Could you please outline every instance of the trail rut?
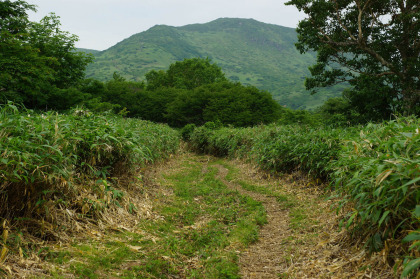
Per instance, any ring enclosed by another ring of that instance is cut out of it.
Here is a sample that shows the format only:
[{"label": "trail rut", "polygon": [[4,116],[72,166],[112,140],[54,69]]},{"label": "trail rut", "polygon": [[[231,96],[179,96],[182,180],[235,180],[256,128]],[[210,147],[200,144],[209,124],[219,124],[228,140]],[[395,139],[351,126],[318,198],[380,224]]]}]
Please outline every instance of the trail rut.
[{"label": "trail rut", "polygon": [[245,190],[239,185],[225,180],[228,170],[224,167],[220,165],[215,165],[219,171],[218,178],[230,188],[239,192],[243,195],[249,196],[263,204],[266,210],[268,223],[261,228],[259,235],[259,240],[248,248],[245,252],[241,253],[239,262],[242,278],[279,278],[279,275],[282,271],[281,262],[283,261],[282,256],[282,248],[281,244],[289,234],[288,215],[288,210],[281,207],[276,198],[261,194]]}]

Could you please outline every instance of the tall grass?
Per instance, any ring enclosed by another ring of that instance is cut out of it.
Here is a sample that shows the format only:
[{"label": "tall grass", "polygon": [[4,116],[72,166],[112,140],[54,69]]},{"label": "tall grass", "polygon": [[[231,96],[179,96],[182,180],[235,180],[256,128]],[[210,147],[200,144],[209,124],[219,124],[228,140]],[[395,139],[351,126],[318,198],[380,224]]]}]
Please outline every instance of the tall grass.
[{"label": "tall grass", "polygon": [[[77,203],[71,200],[88,192],[97,197],[104,197],[105,192],[112,192],[111,199],[122,195],[113,188],[110,178],[132,172],[139,165],[145,165],[166,157],[177,150],[179,141],[177,132],[167,126],[134,119],[127,119],[114,115],[96,115],[84,110],[75,110],[67,114],[59,114],[54,112],[40,113],[18,108],[11,103],[0,108],[0,216],[5,219],[14,220],[25,218],[45,219],[48,209],[45,205],[53,205],[63,204],[84,214],[92,208],[92,202],[87,199]],[[102,207],[109,205],[106,199],[102,199]],[[87,208],[85,203],[91,203]]]},{"label": "tall grass", "polygon": [[[243,157],[256,163],[263,169],[285,172],[299,169],[307,172],[313,176],[327,181],[342,197],[342,205],[352,202],[354,208],[343,222],[353,233],[364,240],[371,251],[377,251],[384,248],[390,239],[401,239],[410,232],[419,228],[420,194],[419,188],[420,182],[420,120],[415,118],[402,118],[394,121],[351,128],[314,128],[294,125],[286,126],[278,126],[274,125],[240,129],[227,128],[211,129],[204,127],[196,128],[190,135],[190,146],[197,151],[222,156],[230,156]],[[412,233],[408,240],[413,246],[405,255],[411,254],[415,259],[410,262],[413,270],[420,265],[414,254],[418,255],[418,231]]]}]

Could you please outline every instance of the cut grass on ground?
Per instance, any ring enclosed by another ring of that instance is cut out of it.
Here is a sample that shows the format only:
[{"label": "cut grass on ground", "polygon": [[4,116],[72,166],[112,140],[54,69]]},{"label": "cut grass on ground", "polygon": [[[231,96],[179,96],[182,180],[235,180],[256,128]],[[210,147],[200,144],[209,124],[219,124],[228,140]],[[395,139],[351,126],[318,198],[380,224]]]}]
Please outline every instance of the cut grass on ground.
[{"label": "cut grass on ground", "polygon": [[237,262],[238,252],[257,240],[259,227],[266,222],[266,213],[261,203],[228,189],[225,184],[216,178],[217,169],[201,157],[190,157],[178,163],[177,167],[167,171],[161,178],[160,185],[170,188],[162,192],[158,191],[154,194],[155,210],[160,217],[153,220],[141,220],[136,233],[124,232],[108,234],[104,239],[76,243],[69,247],[46,253],[45,258],[60,268],[51,271],[51,275],[56,278],[64,278],[66,274],[71,273],[80,278],[99,278],[108,277],[131,278],[166,278],[174,276],[193,278],[240,278]]}]

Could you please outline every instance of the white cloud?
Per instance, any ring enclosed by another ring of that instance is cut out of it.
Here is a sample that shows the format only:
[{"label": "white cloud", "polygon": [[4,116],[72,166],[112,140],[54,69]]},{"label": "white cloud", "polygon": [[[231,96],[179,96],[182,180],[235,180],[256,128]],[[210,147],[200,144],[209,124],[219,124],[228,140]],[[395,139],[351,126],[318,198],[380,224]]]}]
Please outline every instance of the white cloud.
[{"label": "white cloud", "polygon": [[253,18],[260,21],[290,27],[296,27],[298,21],[304,17],[296,8],[283,5],[287,1],[271,0],[182,0],[88,0],[29,0],[27,2],[38,5],[38,12],[30,15],[31,20],[37,21],[50,12],[54,12],[61,17],[62,29],[79,36],[80,40],[76,46],[80,47],[103,50],[132,35],[146,30],[155,25],[160,24],[179,26],[196,23],[205,23],[223,17]]}]

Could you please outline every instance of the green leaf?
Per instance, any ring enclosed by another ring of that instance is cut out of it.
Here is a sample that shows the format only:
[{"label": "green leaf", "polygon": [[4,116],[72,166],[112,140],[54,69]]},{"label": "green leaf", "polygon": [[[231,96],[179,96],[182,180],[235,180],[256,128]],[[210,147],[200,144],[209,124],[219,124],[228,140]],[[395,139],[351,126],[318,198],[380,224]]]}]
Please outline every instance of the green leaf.
[{"label": "green leaf", "polygon": [[416,218],[420,218],[420,205],[416,205],[416,207],[414,211],[413,212],[413,213]]},{"label": "green leaf", "polygon": [[418,181],[420,181],[420,177],[416,177],[418,178],[415,178],[411,180],[405,184],[400,187],[401,188],[408,186],[417,182]]},{"label": "green leaf", "polygon": [[379,228],[383,222],[390,212],[388,209],[387,212],[386,210],[379,221],[378,226]]},{"label": "green leaf", "polygon": [[12,110],[16,113],[18,113],[18,108],[14,105],[10,103],[12,102],[8,102],[8,107],[12,109],[14,109]]},{"label": "green leaf", "polygon": [[420,249],[420,241],[416,241],[418,242],[415,242],[410,246],[409,251],[413,250],[417,248],[419,251]]},{"label": "green leaf", "polygon": [[405,278],[407,277],[418,268],[420,267],[420,257],[419,259],[415,259],[410,261],[406,264],[402,273],[401,278]]},{"label": "green leaf", "polygon": [[420,232],[412,232],[403,239],[402,242],[410,242],[418,240],[420,240]]},{"label": "green leaf", "polygon": [[352,224],[353,220],[358,214],[357,210],[356,212],[353,213],[347,222],[347,228]]}]

